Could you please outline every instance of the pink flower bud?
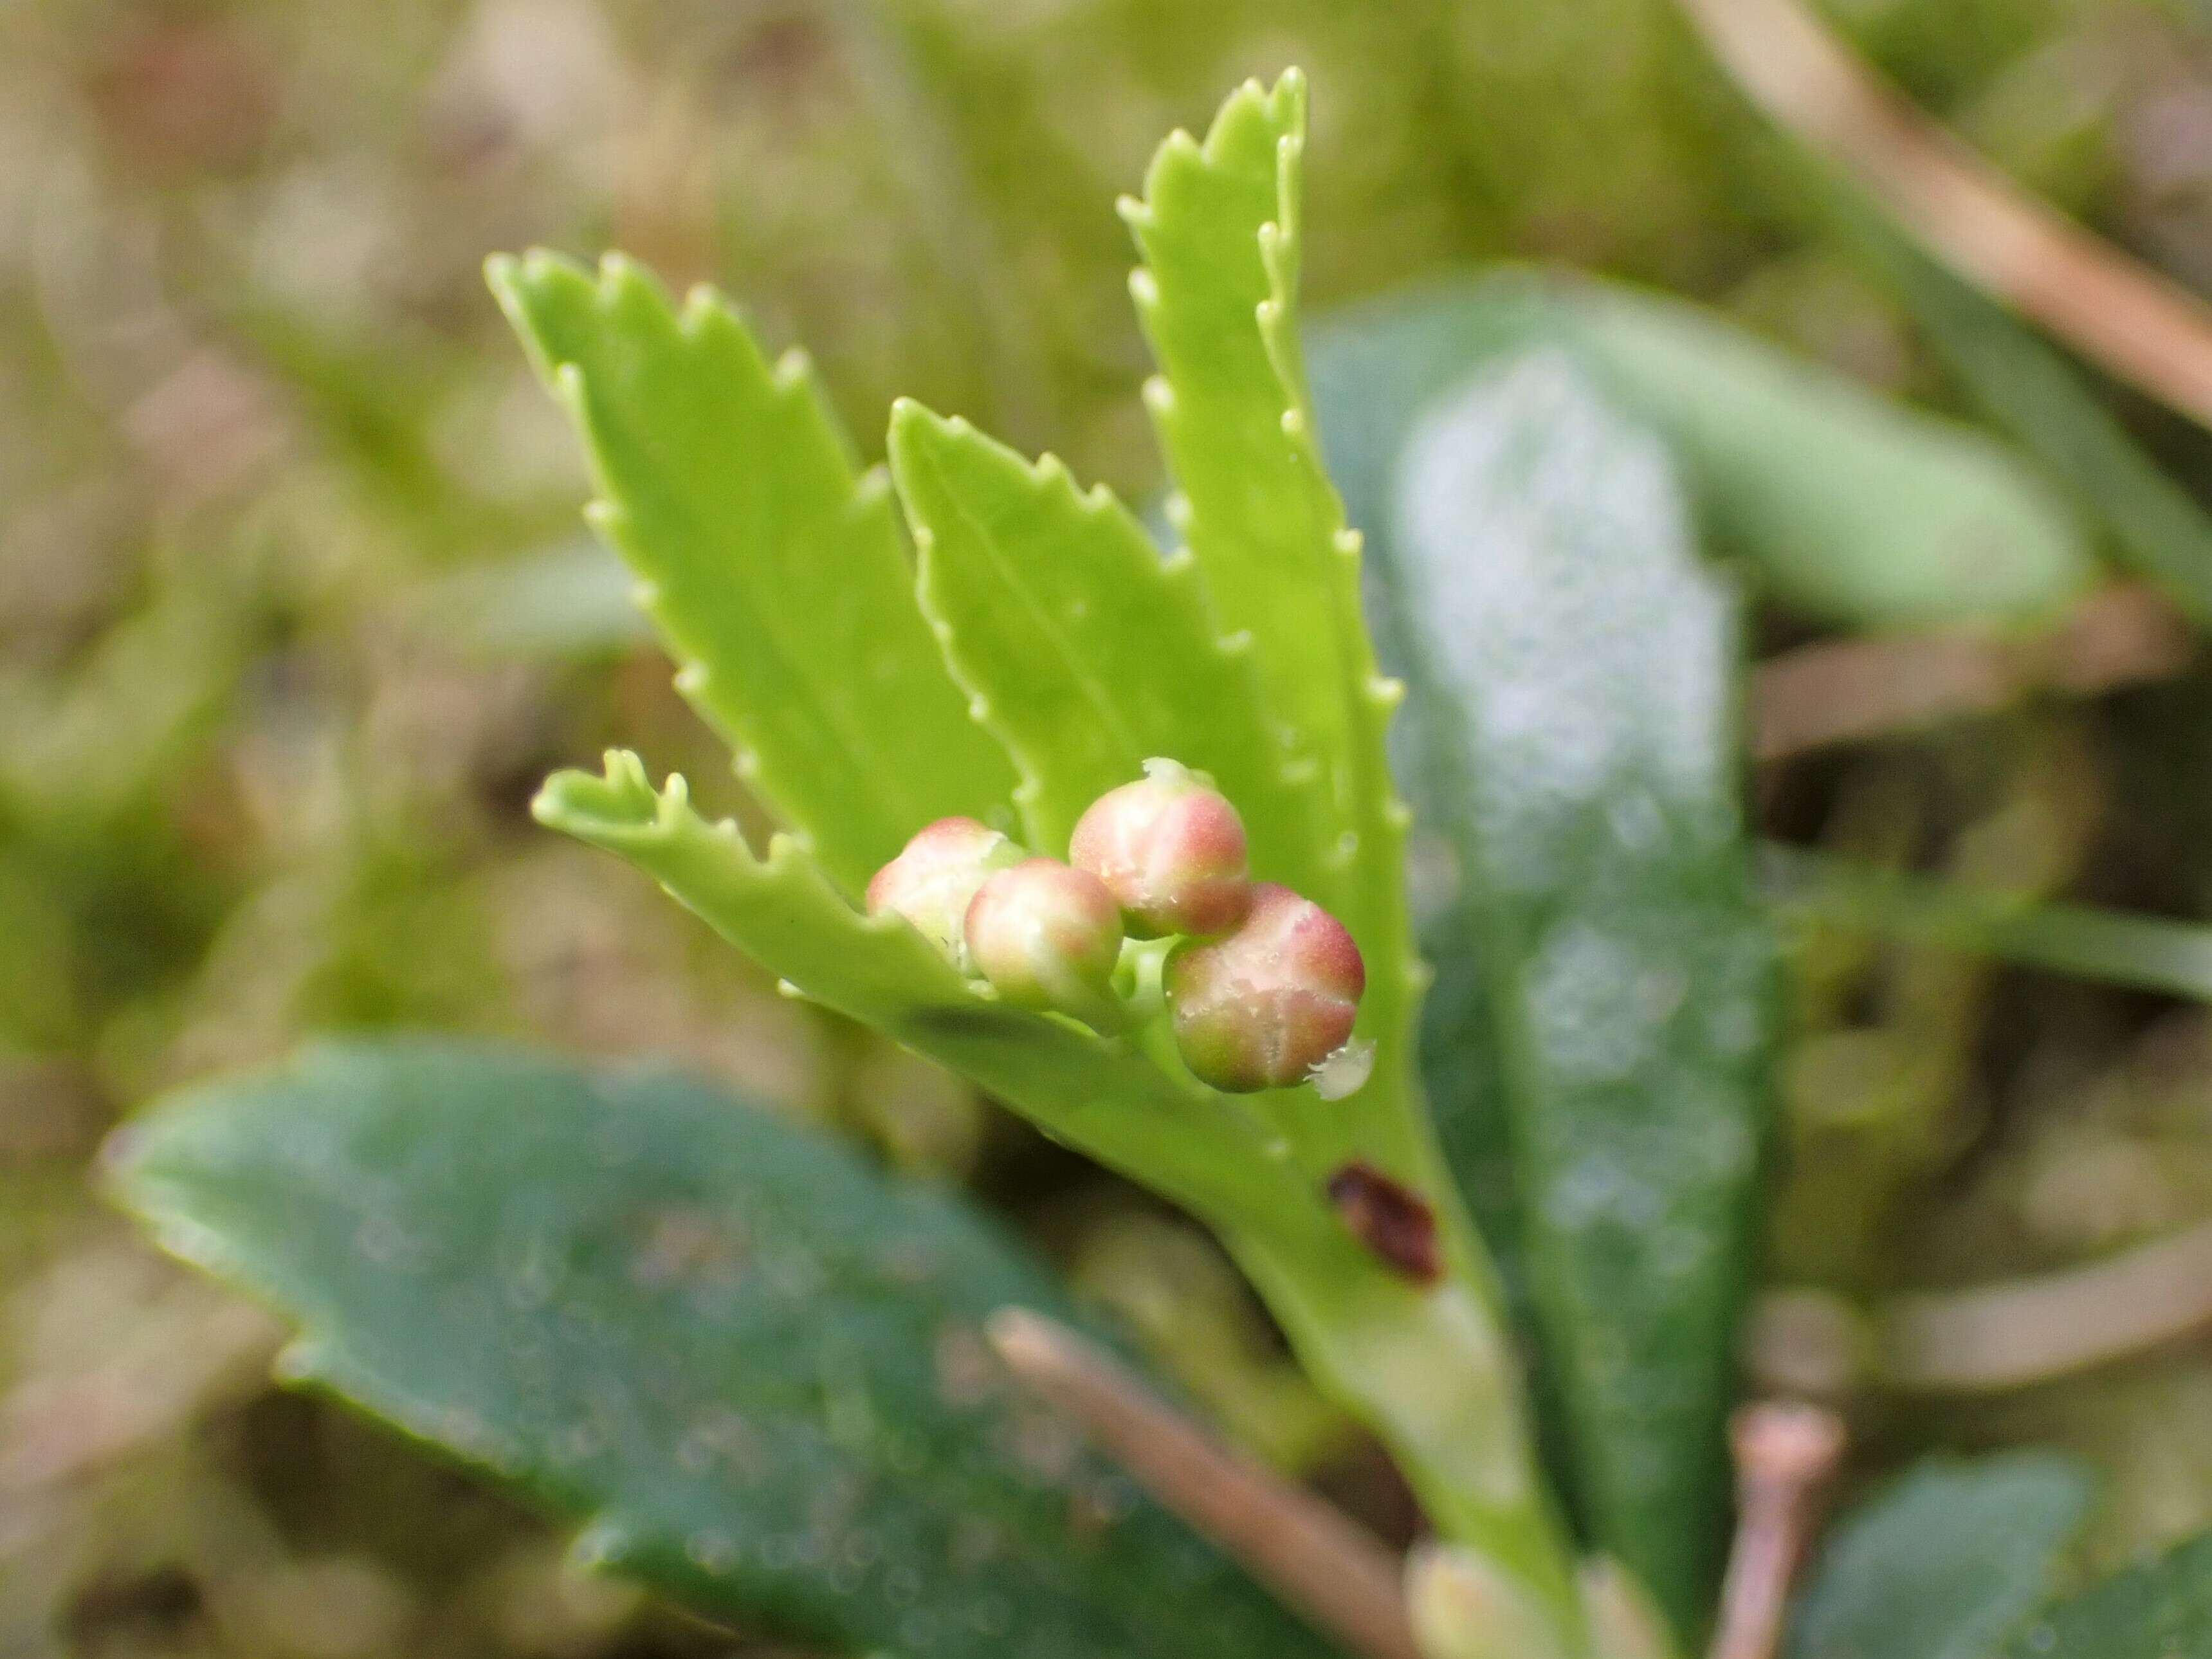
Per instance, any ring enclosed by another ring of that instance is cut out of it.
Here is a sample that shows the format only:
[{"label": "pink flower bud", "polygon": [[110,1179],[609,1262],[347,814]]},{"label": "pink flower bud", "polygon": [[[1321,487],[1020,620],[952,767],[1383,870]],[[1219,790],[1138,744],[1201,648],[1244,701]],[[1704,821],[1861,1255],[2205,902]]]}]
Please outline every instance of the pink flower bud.
[{"label": "pink flower bud", "polygon": [[1147,761],[1146,779],[1111,790],[1091,805],[1073,831],[1070,861],[1102,880],[1119,903],[1138,938],[1180,933],[1204,938],[1225,933],[1243,919],[1251,895],[1245,830],[1234,805],[1195,775],[1171,760]]},{"label": "pink flower bud", "polygon": [[1216,1089],[1234,1093],[1293,1086],[1350,1038],[1364,983],[1364,961],[1348,932],[1329,913],[1280,885],[1263,883],[1253,886],[1249,913],[1237,931],[1217,941],[1181,944],[1169,957],[1163,977],[1178,1049],[1194,1076]]},{"label": "pink flower bud", "polygon": [[1119,1008],[1110,987],[1124,938],[1120,911],[1104,886],[1091,875],[1049,859],[1033,858],[989,875],[976,892],[965,917],[964,934],[969,963],[1012,1005],[1062,1012],[1096,1021],[1106,1011]]},{"label": "pink flower bud", "polygon": [[962,962],[963,921],[975,892],[992,872],[1012,866],[1023,857],[1022,850],[1000,833],[972,818],[954,817],[936,820],[915,834],[896,858],[879,870],[868,885],[865,902],[871,915],[891,909],[903,916],[951,960]]}]

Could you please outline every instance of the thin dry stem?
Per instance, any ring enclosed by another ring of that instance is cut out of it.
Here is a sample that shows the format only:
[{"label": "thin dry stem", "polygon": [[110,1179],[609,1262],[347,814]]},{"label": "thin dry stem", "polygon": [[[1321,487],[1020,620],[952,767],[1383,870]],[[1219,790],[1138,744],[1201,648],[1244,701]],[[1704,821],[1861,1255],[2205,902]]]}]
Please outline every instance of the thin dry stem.
[{"label": "thin dry stem", "polygon": [[1885,1310],[1881,1323],[1881,1382],[1894,1389],[1940,1393],[1979,1392],[2021,1387],[2064,1375],[2179,1340],[2212,1326],[2212,1224],[2209,1222],[2091,1265],[1970,1290],[1900,1297]]},{"label": "thin dry stem", "polygon": [[1028,1310],[1009,1307],[993,1316],[986,1333],[996,1352],[1015,1376],[1072,1418],[1158,1500],[1240,1561],[1287,1602],[1357,1652],[1374,1659],[1422,1659],[1401,1596],[1398,1563],[1380,1542],[1326,1504],[1219,1448],[1200,1430],[1162,1403],[1117,1364],[1062,1325]]},{"label": "thin dry stem", "polygon": [[2123,586],[2100,593],[2081,604],[2062,628],[2048,637],[2026,642],[1960,633],[1826,641],[1784,653],[1762,664],[1756,672],[1753,701],[1753,750],[1758,759],[1770,762],[1826,746],[1922,728],[1948,720],[2000,710],[2044,688],[2081,696],[2174,677],[2186,668],[2194,648],[2189,631],[2168,605],[2146,589]]},{"label": "thin dry stem", "polygon": [[1827,1486],[1840,1462],[1846,1436],[1841,1418],[1826,1408],[1805,1404],[1765,1401],[1742,1407],[1731,1423],[1731,1443],[1737,1468],[1738,1525],[1723,1589],[1722,1605],[1710,1659],[1773,1659],[1781,1641],[1791,1587],[1817,1528]]},{"label": "thin dry stem", "polygon": [[1799,0],[1679,0],[1743,88],[1778,123],[1848,168],[1913,235],[1962,277],[2039,322],[2117,376],[2212,426],[2212,309],[2026,192],[1911,106],[1857,60]]}]

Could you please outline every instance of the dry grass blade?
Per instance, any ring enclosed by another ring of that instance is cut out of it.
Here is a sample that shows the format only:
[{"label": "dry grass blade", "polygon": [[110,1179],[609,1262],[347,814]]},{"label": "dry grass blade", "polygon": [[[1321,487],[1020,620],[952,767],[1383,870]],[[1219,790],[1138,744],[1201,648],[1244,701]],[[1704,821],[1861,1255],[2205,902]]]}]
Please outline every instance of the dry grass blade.
[{"label": "dry grass blade", "polygon": [[1022,1382],[1071,1417],[1157,1499],[1234,1557],[1314,1624],[1370,1659],[1422,1659],[1401,1596],[1398,1563],[1379,1542],[1328,1505],[1223,1450],[1195,1426],[1166,1407],[1118,1364],[1065,1327],[1029,1310],[1008,1308],[994,1316],[987,1333],[996,1352]]},{"label": "dry grass blade", "polygon": [[2212,1224],[2205,1224],[2090,1265],[1972,1290],[1899,1297],[1883,1310],[1881,1381],[1893,1389],[1945,1393],[1999,1390],[2041,1382],[2177,1340],[2212,1325]]},{"label": "dry grass blade", "polygon": [[2084,602],[2057,634],[2026,643],[1959,633],[1826,641],[1790,651],[1765,662],[1757,670],[1753,702],[1753,750],[1758,760],[1771,761],[1833,744],[1923,728],[1942,720],[2001,710],[2040,688],[2086,696],[2177,676],[2188,665],[2193,647],[2187,628],[2168,605],[2144,588],[2114,588]]},{"label": "dry grass blade", "polygon": [[1738,83],[1779,124],[1849,169],[1914,236],[1961,276],[2036,320],[2109,372],[2212,427],[2212,308],[2019,189],[1938,125],[1917,112],[1855,58],[1799,0],[1679,0]]}]

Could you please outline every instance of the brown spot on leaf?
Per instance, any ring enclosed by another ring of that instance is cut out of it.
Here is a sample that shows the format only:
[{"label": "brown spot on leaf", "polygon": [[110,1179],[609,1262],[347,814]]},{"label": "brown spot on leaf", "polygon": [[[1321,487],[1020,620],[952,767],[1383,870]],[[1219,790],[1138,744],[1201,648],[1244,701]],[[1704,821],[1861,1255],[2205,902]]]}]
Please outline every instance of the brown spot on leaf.
[{"label": "brown spot on leaf", "polygon": [[1434,1213],[1425,1200],[1416,1192],[1364,1160],[1355,1160],[1333,1172],[1324,1191],[1348,1228],[1369,1249],[1401,1275],[1424,1285],[1434,1283],[1442,1274]]}]

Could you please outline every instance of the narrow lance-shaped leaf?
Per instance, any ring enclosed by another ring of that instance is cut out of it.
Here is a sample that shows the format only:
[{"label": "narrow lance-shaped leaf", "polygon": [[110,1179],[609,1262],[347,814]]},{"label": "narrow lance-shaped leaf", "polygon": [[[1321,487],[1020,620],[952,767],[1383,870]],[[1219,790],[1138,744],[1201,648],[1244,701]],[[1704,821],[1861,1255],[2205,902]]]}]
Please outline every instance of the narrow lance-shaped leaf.
[{"label": "narrow lance-shaped leaf", "polygon": [[1334,771],[1346,749],[1347,719],[1334,599],[1336,521],[1325,480],[1317,480],[1310,433],[1297,431],[1304,396],[1291,349],[1298,253],[1296,200],[1306,95],[1302,77],[1291,71],[1271,91],[1249,82],[1224,103],[1202,143],[1178,131],[1159,148],[1146,177],[1143,199],[1121,204],[1146,264],[1133,275],[1132,292],[1161,371],[1146,394],[1178,490],[1170,516],[1197,557],[1227,625],[1247,632],[1289,745]]},{"label": "narrow lance-shaped leaf", "polygon": [[2083,1518],[2091,1496],[2086,1472],[2071,1460],[2028,1452],[1963,1463],[1935,1461],[1912,1471],[1845,1520],[1823,1550],[1795,1620],[1789,1659],[1984,1659],[2049,1596],[2063,1553]]},{"label": "narrow lance-shaped leaf", "polygon": [[1385,733],[1404,688],[1378,674],[1360,603],[1358,538],[1348,530],[1319,454],[1296,331],[1305,99],[1304,77],[1291,70],[1270,90],[1249,82],[1224,102],[1203,144],[1180,132],[1162,145],[1146,177],[1145,199],[1122,204],[1147,264],[1132,279],[1138,310],[1163,371],[1146,394],[1180,493],[1170,509],[1225,624],[1248,634],[1271,706],[1288,724],[1290,746],[1323,768],[1334,813],[1323,822],[1328,879],[1306,891],[1349,927],[1367,963],[1368,988],[1354,1036],[1376,1047],[1367,1085],[1347,1103],[1292,1097],[1280,1109],[1300,1164],[1322,1177],[1352,1157],[1368,1158],[1434,1192],[1443,1176],[1413,1075],[1413,1024],[1427,973],[1413,954],[1404,890],[1404,845],[1410,814],[1392,786]]},{"label": "narrow lance-shaped leaf", "polygon": [[956,675],[975,698],[979,719],[1004,742],[1024,775],[1018,792],[1035,848],[1062,855],[1075,821],[1098,796],[1135,778],[1147,758],[1164,756],[1210,773],[1243,816],[1258,875],[1296,886],[1316,879],[1316,781],[1293,776],[1267,728],[1248,651],[1223,646],[1188,553],[1163,558],[1135,519],[1102,487],[1086,491],[1050,456],[1033,465],[968,425],[903,403],[894,411],[891,464],[919,547],[921,597]]},{"label": "narrow lance-shaped leaf", "polygon": [[593,521],[641,577],[641,599],[683,665],[679,686],[736,750],[740,773],[811,846],[835,881],[854,892],[925,822],[956,813],[1009,823],[1012,775],[1002,753],[973,722],[917,610],[887,482],[879,472],[860,474],[800,356],[771,368],[728,304],[702,289],[678,316],[653,281],[631,263],[611,256],[598,279],[552,255],[492,261],[491,286],[583,433],[601,495]]},{"label": "narrow lance-shaped leaf", "polygon": [[283,1368],[453,1450],[585,1524],[577,1553],[763,1634],[914,1659],[1151,1659],[1154,1655],[1322,1656],[1327,1649],[1206,1545],[1078,1449],[1064,1427],[1027,1404],[993,1361],[981,1327],[1006,1304],[1076,1317],[1046,1273],[988,1223],[935,1191],[889,1184],[839,1151],[705,1085],[644,1068],[592,1071],[499,1048],[418,1042],[324,1048],[271,1073],[193,1090],[125,1132],[112,1162],[120,1194],[170,1248],[274,1304],[304,1326]]},{"label": "narrow lance-shaped leaf", "polygon": [[1318,330],[1312,354],[1315,396],[1334,469],[1358,526],[1372,538],[1388,534],[1383,503],[1397,453],[1426,404],[1486,363],[1542,342],[1572,350],[1622,407],[1666,437],[1710,530],[1761,586],[1811,617],[1877,629],[1987,620],[2031,624],[2055,617],[2094,580],[2095,562],[2067,506],[2019,459],[1978,430],[1879,397],[1842,375],[1778,349],[1718,314],[1625,285],[1505,270],[1414,288],[1343,312]]},{"label": "narrow lance-shaped leaf", "polygon": [[1659,442],[1616,414],[1562,353],[1543,350],[1501,366],[1439,405],[1407,446],[1395,494],[1395,597],[1416,653],[1431,760],[1457,805],[1448,822],[1484,956],[1518,1161],[1537,1308],[1574,1424],[1580,1494],[1600,1543],[1646,1581],[1686,1633],[1700,1626],[1714,1583],[1726,1498],[1723,1427],[1753,1240],[1753,1194],[1765,1115],[1772,947],[1748,893],[1735,765],[1736,605],[1720,580],[1698,567],[1681,494]]},{"label": "narrow lance-shaped leaf", "polygon": [[1587,343],[1623,407],[1659,426],[1698,485],[1708,525],[1729,544],[1754,548],[1759,576],[1778,596],[1809,613],[1881,627],[1918,627],[1984,618],[2047,623],[2089,587],[2096,568],[2069,509],[2037,476],[1983,432],[1884,403],[1852,381],[1796,360],[1693,305],[1621,286],[1589,283],[1570,290],[1573,337]]},{"label": "narrow lance-shaped leaf", "polygon": [[1250,83],[1226,102],[1202,144],[1180,133],[1161,148],[1147,176],[1144,201],[1122,204],[1146,261],[1131,286],[1162,372],[1146,394],[1178,488],[1169,506],[1225,624],[1246,632],[1289,750],[1322,767],[1334,812],[1323,852],[1339,878],[1308,892],[1351,928],[1369,975],[1354,1038],[1376,1045],[1370,1079],[1352,1098],[1325,1103],[1302,1089],[1268,1103],[1297,1170],[1310,1183],[1332,1183],[1356,1160],[1406,1182],[1432,1211],[1454,1284],[1422,1308],[1417,1343],[1387,1337],[1358,1291],[1276,1267],[1240,1252],[1309,1364],[1340,1396],[1358,1403],[1391,1439],[1443,1532],[1510,1562],[1568,1632],[1581,1623],[1545,1498],[1534,1484],[1521,1437],[1520,1402],[1497,1321],[1492,1271],[1458,1203],[1424,1109],[1413,1064],[1413,1025],[1427,973],[1413,954],[1405,887],[1407,809],[1393,789],[1385,736],[1404,688],[1379,676],[1362,613],[1358,542],[1322,469],[1296,331],[1305,88],[1294,70],[1268,90]]}]

